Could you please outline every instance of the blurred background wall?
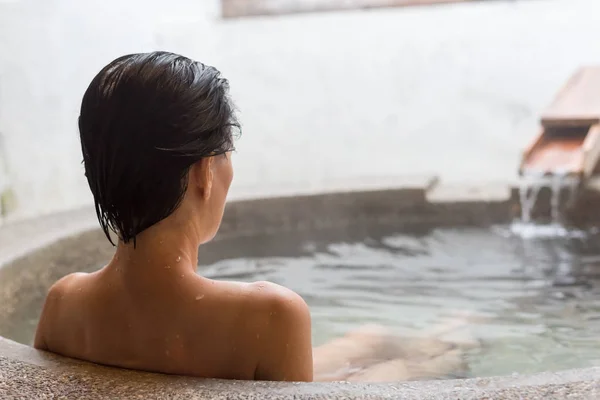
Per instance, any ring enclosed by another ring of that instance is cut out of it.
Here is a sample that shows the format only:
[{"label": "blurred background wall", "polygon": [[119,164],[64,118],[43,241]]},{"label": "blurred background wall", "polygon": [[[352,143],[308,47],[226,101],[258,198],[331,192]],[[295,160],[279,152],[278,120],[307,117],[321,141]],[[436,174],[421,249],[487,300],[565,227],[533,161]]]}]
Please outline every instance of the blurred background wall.
[{"label": "blurred background wall", "polygon": [[504,0],[437,6],[309,14],[270,18],[221,20],[219,0],[126,0],[0,0],[0,189],[3,193],[3,213],[10,218],[21,218],[90,204],[91,199],[83,173],[76,122],[81,97],[90,80],[104,65],[121,54],[161,49],[178,52],[218,67],[231,82],[233,96],[239,108],[244,128],[235,157],[236,177],[232,195],[252,188],[273,185],[325,185],[328,179],[437,173],[448,182],[510,181],[514,180],[522,146],[536,133],[537,115],[571,74],[582,64],[600,64],[600,2],[596,0]]}]

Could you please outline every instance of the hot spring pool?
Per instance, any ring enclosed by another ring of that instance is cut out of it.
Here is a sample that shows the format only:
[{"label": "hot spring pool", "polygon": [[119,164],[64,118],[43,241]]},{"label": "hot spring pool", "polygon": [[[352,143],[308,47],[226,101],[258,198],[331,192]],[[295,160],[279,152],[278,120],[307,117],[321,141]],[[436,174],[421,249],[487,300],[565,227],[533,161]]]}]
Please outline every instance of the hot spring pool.
[{"label": "hot spring pool", "polygon": [[[314,345],[319,345],[368,323],[375,323],[389,327],[401,336],[424,332],[455,311],[468,311],[474,316],[469,322],[469,331],[482,345],[466,353],[471,376],[487,376],[562,370],[600,365],[600,234],[596,231],[561,231],[553,227],[511,226],[507,225],[490,228],[434,228],[411,229],[410,234],[401,233],[392,224],[366,224],[352,229],[223,238],[201,248],[199,273],[210,278],[245,281],[268,280],[288,287],[300,293],[310,306],[313,320]],[[90,257],[89,268],[81,268],[81,257],[74,261],[63,255],[53,261],[50,269],[39,259],[31,268],[4,268],[0,281],[18,288],[19,294],[6,298],[10,304],[4,307],[9,316],[0,318],[0,335],[25,344],[31,344],[47,286],[64,274],[77,270],[92,270],[98,267],[97,260],[106,260],[112,251],[109,247],[100,254],[89,255],[104,239],[99,232],[84,253]]]},{"label": "hot spring pool", "polygon": [[323,232],[317,235],[261,237],[227,243],[236,255],[217,261],[217,254],[206,253],[200,272],[209,278],[244,281],[267,280],[289,287],[303,296],[312,311],[314,344],[318,345],[367,323],[375,323],[390,327],[400,335],[427,330],[454,310],[468,311],[476,316],[468,322],[471,334],[481,342],[481,347],[467,353],[472,376],[486,376],[541,372],[600,365],[600,236],[597,232],[567,231],[548,227],[520,226],[516,235],[514,226],[499,226],[491,229],[467,228],[425,230],[411,235],[395,233],[388,228],[368,227],[359,232]]}]

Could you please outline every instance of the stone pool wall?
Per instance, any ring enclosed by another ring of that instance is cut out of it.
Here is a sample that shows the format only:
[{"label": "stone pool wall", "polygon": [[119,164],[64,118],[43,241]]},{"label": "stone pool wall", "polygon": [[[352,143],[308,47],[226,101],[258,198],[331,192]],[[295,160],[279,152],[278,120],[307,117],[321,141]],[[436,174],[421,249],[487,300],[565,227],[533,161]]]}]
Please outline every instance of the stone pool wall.
[{"label": "stone pool wall", "polygon": [[[267,399],[271,398],[344,399],[367,399],[390,398],[413,399],[563,399],[567,398],[586,399],[600,398],[600,369],[596,368],[523,376],[461,380],[376,384],[318,383],[304,384],[210,380],[145,373],[98,366],[42,352],[0,336],[0,398],[88,398],[97,399],[128,398]],[[237,200],[228,204],[222,229],[212,245],[217,246],[227,238],[295,231],[315,231],[332,228],[359,229],[362,223],[373,220],[403,230],[418,226],[483,226],[509,222],[517,211],[513,188],[502,185],[471,187],[444,186],[434,177],[417,178],[396,178],[376,181],[332,182],[327,193],[318,193],[309,188],[272,190],[270,198],[262,198],[248,194],[244,200]],[[92,209],[82,209],[37,219],[10,224],[0,227],[0,329],[5,336],[11,336],[11,320],[23,303],[40,304],[46,290],[57,278],[72,271],[94,269],[112,255],[112,250],[96,225],[95,216]]]}]

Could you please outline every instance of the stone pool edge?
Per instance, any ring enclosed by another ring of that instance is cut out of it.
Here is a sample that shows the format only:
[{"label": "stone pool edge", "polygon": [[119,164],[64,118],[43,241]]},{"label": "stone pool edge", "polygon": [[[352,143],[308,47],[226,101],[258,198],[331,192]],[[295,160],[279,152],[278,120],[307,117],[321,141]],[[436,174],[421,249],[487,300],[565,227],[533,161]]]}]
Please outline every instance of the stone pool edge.
[{"label": "stone pool edge", "polygon": [[[548,373],[462,380],[369,384],[330,383],[316,384],[222,381],[160,375],[104,367],[55,356],[0,337],[0,397],[20,397],[113,398],[124,397],[157,398],[226,398],[239,399],[262,398],[333,398],[356,399],[379,398],[424,399],[449,399],[524,398],[529,399],[600,398],[600,368],[594,368]],[[266,196],[257,192],[236,197],[229,205],[222,235],[256,233],[258,228],[273,224],[272,216],[276,207],[296,209],[296,213],[277,223],[280,230],[340,226],[360,219],[360,211],[384,219],[393,213],[395,218],[404,218],[409,225],[417,220],[446,225],[492,224],[510,220],[515,214],[514,189],[510,184],[497,184],[468,186],[440,184],[436,177],[423,177],[418,179],[395,178],[353,182],[347,181],[331,185],[326,193],[313,188],[297,190],[271,190]],[[0,269],[7,265],[26,261],[33,254],[69,238],[75,238],[97,228],[94,211],[86,208],[0,226]],[[330,218],[313,218],[319,222],[308,227],[302,217],[322,213]],[[332,216],[332,210],[345,210]],[[377,206],[384,211],[374,210]]]}]

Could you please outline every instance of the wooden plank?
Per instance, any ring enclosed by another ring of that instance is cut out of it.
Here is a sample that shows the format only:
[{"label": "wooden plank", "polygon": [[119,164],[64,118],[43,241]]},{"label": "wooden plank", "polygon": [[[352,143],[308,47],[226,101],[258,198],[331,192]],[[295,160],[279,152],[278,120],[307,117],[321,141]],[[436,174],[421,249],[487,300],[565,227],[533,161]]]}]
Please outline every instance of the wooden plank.
[{"label": "wooden plank", "polygon": [[597,166],[600,159],[600,124],[596,124],[590,128],[583,145],[583,177],[589,178],[594,172]]},{"label": "wooden plank", "polygon": [[565,173],[579,175],[583,174],[584,153],[583,149],[584,137],[558,137],[554,138],[546,138],[535,148],[524,162],[522,172],[533,171],[546,174]]},{"label": "wooden plank", "polygon": [[530,158],[535,150],[540,146],[544,139],[545,130],[542,127],[539,132],[528,145],[524,150],[522,154],[521,161],[519,168],[519,175],[523,175],[527,163]]},{"label": "wooden plank", "polygon": [[559,93],[553,103],[542,113],[541,120],[543,126],[580,125],[592,125],[600,122],[600,66],[582,68],[571,78]]},{"label": "wooden plank", "polygon": [[475,0],[221,0],[223,18],[233,18],[251,16],[262,16],[312,12],[342,10],[394,7],[425,5],[466,2]]}]

